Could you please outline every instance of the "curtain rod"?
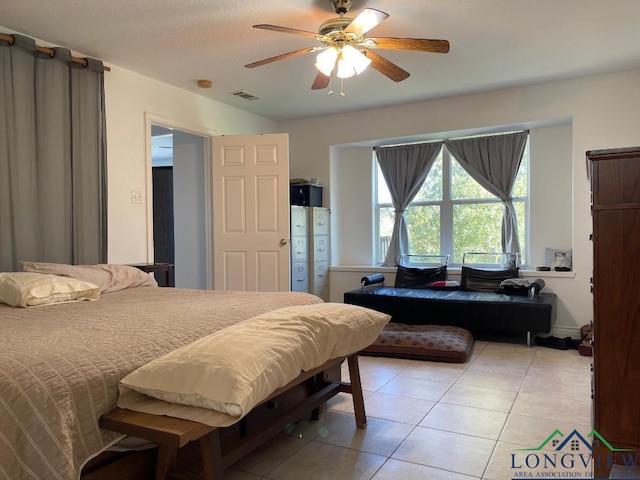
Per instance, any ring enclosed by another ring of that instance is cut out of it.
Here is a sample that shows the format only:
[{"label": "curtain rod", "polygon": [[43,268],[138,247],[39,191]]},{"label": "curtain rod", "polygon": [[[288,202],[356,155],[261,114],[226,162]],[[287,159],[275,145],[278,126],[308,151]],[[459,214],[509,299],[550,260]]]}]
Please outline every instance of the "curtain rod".
[{"label": "curtain rod", "polygon": [[[55,50],[51,48],[36,45],[36,51],[47,54],[52,57],[55,56]],[[14,38],[12,35],[4,34],[0,33],[0,40],[8,42],[12,45],[14,42]],[[71,57],[72,62],[80,64],[86,66],[88,61],[84,58],[81,58],[72,56]],[[106,72],[111,70],[108,66],[102,66]]]},{"label": "curtain rod", "polygon": [[525,132],[529,133],[528,128],[523,130],[511,130],[503,132],[495,132],[484,134],[480,133],[480,134],[442,139],[437,140],[421,141],[412,142],[396,144],[382,145],[378,146],[381,148],[394,147],[409,145],[413,145],[435,143],[441,142],[443,143],[448,140],[458,140],[474,138],[512,134]]}]

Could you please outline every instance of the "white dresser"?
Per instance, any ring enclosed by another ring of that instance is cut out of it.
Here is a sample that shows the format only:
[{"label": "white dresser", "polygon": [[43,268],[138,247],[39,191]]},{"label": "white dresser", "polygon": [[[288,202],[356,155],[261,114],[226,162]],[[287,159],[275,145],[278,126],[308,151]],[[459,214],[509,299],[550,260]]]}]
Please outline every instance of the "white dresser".
[{"label": "white dresser", "polygon": [[329,228],[330,214],[329,209],[320,207],[309,207],[309,236],[310,254],[309,258],[310,280],[310,292],[326,301],[329,299]]},{"label": "white dresser", "polygon": [[327,302],[329,297],[329,230],[330,214],[329,209],[320,207],[291,206],[291,291],[311,292]]}]

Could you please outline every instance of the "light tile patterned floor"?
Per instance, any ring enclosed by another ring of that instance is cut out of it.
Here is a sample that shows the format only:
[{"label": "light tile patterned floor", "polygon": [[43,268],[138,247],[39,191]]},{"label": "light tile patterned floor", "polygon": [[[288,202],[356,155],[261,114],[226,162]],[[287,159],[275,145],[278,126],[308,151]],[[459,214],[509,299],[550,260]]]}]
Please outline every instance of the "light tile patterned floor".
[{"label": "light tile patterned floor", "polygon": [[[462,480],[466,479],[507,480],[527,470],[524,453],[518,449],[537,447],[557,429],[568,434],[575,429],[584,435],[591,431],[590,358],[581,356],[574,350],[564,351],[506,343],[477,341],[470,362],[463,364],[453,364],[370,357],[359,357],[368,423],[366,430],[356,430],[350,395],[341,394],[329,403],[329,408],[318,422],[304,421],[289,427],[280,435],[226,471],[227,480],[423,480]],[[568,468],[558,465],[555,470],[548,465],[547,472],[566,472]],[[548,444],[544,448],[552,459],[552,445]],[[576,465],[570,472],[578,472],[582,469]],[[348,375],[345,366],[342,375]]]}]

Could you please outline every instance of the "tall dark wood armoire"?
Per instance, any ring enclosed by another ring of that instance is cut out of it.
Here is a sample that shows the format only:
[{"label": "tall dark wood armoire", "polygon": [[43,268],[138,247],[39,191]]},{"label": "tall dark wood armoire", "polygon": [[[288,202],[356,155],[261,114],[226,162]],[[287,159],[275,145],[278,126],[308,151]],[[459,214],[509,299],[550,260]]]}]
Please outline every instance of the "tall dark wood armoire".
[{"label": "tall dark wood armoire", "polygon": [[[594,437],[594,478],[608,478],[612,458],[617,463],[624,463],[623,456],[640,452],[640,147],[591,151],[587,152],[591,174],[594,266],[593,275],[594,312],[593,373],[594,428],[613,448],[613,452],[604,442]],[[615,449],[631,449],[635,452],[622,452]]]}]

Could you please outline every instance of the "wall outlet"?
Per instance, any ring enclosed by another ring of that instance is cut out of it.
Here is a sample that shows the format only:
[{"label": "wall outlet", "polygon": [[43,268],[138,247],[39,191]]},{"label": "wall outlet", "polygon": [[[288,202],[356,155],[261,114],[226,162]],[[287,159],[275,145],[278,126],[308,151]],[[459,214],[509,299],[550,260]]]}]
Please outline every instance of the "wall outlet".
[{"label": "wall outlet", "polygon": [[143,196],[141,191],[132,190],[131,193],[131,203],[134,204],[143,204]]}]

